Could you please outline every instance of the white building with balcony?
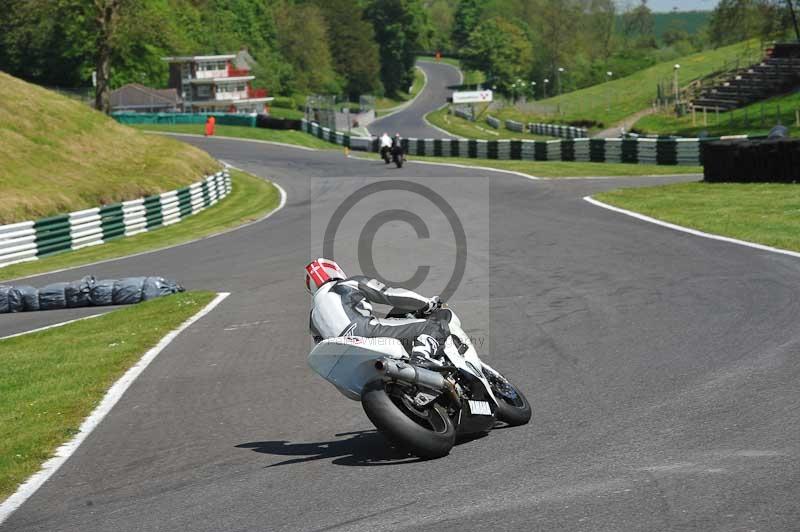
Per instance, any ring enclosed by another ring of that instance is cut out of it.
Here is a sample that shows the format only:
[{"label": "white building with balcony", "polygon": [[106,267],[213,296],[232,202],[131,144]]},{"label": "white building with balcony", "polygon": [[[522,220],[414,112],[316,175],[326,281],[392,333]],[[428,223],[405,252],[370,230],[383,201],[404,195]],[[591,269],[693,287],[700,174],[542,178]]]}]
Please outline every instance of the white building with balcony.
[{"label": "white building with balcony", "polygon": [[274,98],[268,97],[266,89],[253,89],[250,84],[255,77],[250,72],[253,61],[245,49],[236,54],[231,54],[200,56],[177,56],[164,58],[169,64],[169,87],[176,89],[183,102],[185,112],[228,112],[239,113],[262,112],[266,104]]}]

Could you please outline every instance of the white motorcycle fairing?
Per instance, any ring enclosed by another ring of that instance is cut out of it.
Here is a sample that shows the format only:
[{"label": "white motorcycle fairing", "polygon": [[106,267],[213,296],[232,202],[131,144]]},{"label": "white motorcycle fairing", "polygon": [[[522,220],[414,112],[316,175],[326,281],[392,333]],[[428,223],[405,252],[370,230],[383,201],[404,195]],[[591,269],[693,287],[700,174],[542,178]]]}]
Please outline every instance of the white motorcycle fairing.
[{"label": "white motorcycle fairing", "polygon": [[353,336],[327,339],[317,344],[308,356],[308,364],[316,372],[335,386],[344,395],[350,399],[360,401],[364,385],[373,380],[378,376],[375,366],[375,361],[383,356],[398,359],[407,358],[407,354],[400,341],[393,338],[369,338]]},{"label": "white motorcycle fairing", "polygon": [[[308,364],[316,372],[335,386],[344,396],[359,402],[364,385],[380,376],[375,367],[375,361],[382,357],[407,360],[409,356],[399,340],[385,337],[371,338],[353,336],[327,339],[317,344],[308,356]],[[461,371],[469,374],[481,382],[487,395],[494,403],[492,411],[496,408],[498,401],[494,395],[490,384],[483,373],[483,364],[469,338],[461,328],[460,320],[453,312],[449,326],[451,334],[456,336],[462,341],[462,355],[450,337],[444,346],[444,354],[453,365]]]}]

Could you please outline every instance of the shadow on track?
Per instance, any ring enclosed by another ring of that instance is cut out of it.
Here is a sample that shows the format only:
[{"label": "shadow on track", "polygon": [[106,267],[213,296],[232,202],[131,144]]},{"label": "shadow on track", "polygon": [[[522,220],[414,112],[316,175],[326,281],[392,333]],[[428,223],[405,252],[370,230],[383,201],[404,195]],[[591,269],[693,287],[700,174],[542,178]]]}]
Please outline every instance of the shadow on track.
[{"label": "shadow on track", "polygon": [[332,464],[348,466],[362,466],[393,465],[418,462],[423,460],[390,446],[386,439],[374,430],[335,434],[336,437],[349,437],[339,440],[304,443],[293,443],[285,441],[264,441],[238,444],[237,448],[251,449],[255,452],[283,456],[298,456],[266,467],[273,467],[326,459],[333,459]]}]

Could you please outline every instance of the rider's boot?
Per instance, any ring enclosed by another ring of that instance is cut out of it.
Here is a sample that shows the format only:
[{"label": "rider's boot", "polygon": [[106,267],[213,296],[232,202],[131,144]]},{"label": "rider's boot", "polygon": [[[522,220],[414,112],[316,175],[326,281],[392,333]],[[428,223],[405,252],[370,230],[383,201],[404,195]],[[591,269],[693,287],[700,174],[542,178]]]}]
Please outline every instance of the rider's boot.
[{"label": "rider's boot", "polygon": [[439,342],[431,336],[426,334],[421,334],[415,339],[411,354],[410,362],[417,366],[429,369],[440,368],[443,363],[435,358],[441,355],[440,351],[441,347]]}]

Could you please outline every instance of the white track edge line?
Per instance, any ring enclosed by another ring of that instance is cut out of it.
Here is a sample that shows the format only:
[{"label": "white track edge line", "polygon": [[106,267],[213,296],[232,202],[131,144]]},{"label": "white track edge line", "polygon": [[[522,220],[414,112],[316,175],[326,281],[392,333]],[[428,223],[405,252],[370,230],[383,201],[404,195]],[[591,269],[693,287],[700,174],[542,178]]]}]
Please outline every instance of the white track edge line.
[{"label": "white track edge line", "polygon": [[110,387],[99,404],[82,423],[77,434],[72,439],[58,447],[53,456],[44,463],[39,471],[27,479],[13,494],[0,504],[0,525],[4,522],[7,518],[27,500],[65,463],[112,409],[135,380],[162,351],[183,331],[210,312],[231,293],[221,292],[203,308],[161,339],[158,344],[149,350]]},{"label": "white track edge line", "polygon": [[638,213],[607,204],[597,200],[589,196],[584,196],[584,200],[596,206],[622,214],[647,222],[678,231],[701,237],[756,249],[769,252],[800,258],[800,252],[796,252],[779,248],[709,233],[670,223]]},{"label": "white track edge line", "polygon": [[105,312],[101,312],[97,314],[69,320],[21,332],[1,337],[0,336],[0,341],[21,336],[59,327],[69,324],[90,319],[99,317],[108,314],[111,310]]},{"label": "white track edge line", "polygon": [[487,167],[482,166],[452,163],[448,163],[425,161],[409,160],[408,163],[419,164],[423,164],[443,166],[448,166],[466,169],[477,169],[487,171],[511,174],[531,180],[542,180],[542,178],[521,172],[509,170]]},{"label": "white track edge line", "polygon": [[[278,206],[259,219],[216,233],[173,245],[123,256],[101,260],[89,263],[72,266],[50,271],[46,271],[6,280],[2,281],[5,283],[67,271],[127,259],[172,249],[191,244],[223,235],[263,222],[279,211],[285,206],[287,199],[287,193],[276,181],[270,180],[268,181],[277,188],[281,198]],[[242,171],[242,170],[226,163],[222,161],[227,166],[234,169]]]},{"label": "white track edge line", "polygon": [[[410,100],[404,103],[399,106],[394,110],[385,115],[378,117],[370,123],[370,125],[374,124],[384,119],[394,115],[405,110],[412,105],[423,92],[428,84],[428,80],[427,75],[423,69],[415,65],[415,68],[419,69],[423,73],[424,81],[423,85],[417,94]],[[366,126],[367,131],[369,131],[369,126]],[[371,136],[373,134],[370,132]]]},{"label": "white track edge line", "polygon": [[216,135],[208,136],[196,134],[182,133],[162,131],[152,130],[142,130],[144,133],[173,136],[181,136],[197,138],[210,139],[233,140],[246,142],[267,144],[293,148],[309,151],[321,151],[320,149],[303,146],[275,141],[270,141],[258,139],[253,139],[237,137],[221,136]]}]

